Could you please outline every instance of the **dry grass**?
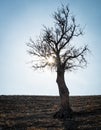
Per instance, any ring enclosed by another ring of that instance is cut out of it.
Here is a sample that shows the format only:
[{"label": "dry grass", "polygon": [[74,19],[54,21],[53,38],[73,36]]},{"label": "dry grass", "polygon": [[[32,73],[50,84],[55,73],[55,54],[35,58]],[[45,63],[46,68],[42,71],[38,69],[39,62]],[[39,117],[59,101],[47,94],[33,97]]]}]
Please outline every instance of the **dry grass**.
[{"label": "dry grass", "polygon": [[70,97],[70,100],[71,106],[74,111],[72,118],[65,120],[61,120],[55,119],[54,120],[53,115],[59,107],[59,97],[43,96],[0,96],[0,130],[69,130],[67,129],[76,130],[101,130],[101,96],[84,96]]}]

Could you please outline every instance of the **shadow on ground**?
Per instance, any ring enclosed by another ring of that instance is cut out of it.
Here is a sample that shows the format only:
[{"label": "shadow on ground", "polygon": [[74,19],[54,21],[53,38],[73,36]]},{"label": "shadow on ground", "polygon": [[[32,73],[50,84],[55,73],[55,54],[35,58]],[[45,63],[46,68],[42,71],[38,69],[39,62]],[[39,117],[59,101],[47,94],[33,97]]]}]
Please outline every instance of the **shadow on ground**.
[{"label": "shadow on ground", "polygon": [[[72,117],[68,119],[63,120],[64,124],[64,130],[76,130],[80,129],[85,130],[101,130],[101,116],[98,115],[101,115],[101,109],[97,109],[89,112],[83,111],[77,112],[73,112]],[[99,121],[99,126],[97,126],[97,122]],[[92,121],[91,119],[92,117]],[[98,117],[100,118],[97,118]]]}]

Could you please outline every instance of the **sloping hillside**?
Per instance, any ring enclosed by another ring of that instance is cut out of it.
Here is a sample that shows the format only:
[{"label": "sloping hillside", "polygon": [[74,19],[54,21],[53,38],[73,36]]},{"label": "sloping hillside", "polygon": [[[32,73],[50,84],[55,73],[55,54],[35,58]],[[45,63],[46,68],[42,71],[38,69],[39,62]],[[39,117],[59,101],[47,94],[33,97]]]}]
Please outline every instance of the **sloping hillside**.
[{"label": "sloping hillside", "polygon": [[0,96],[0,130],[74,130],[101,130],[101,96],[82,96],[70,97],[70,100],[71,106],[74,111],[74,112],[71,118],[66,120],[62,120],[54,119],[53,116],[57,109],[58,109],[59,103],[59,97],[52,96],[54,97],[48,96]]}]

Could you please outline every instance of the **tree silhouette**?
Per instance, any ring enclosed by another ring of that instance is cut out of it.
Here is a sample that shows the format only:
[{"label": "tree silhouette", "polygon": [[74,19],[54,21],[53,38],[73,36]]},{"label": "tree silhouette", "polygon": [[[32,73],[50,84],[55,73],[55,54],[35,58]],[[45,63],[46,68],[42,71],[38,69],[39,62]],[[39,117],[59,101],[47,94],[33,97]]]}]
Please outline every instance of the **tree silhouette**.
[{"label": "tree silhouette", "polygon": [[57,76],[56,83],[57,81],[60,96],[60,100],[61,104],[60,109],[55,115],[57,117],[63,118],[64,117],[68,117],[72,111],[70,107],[69,100],[69,91],[66,85],[64,77],[65,71],[71,71],[80,67],[82,67],[86,65],[87,63],[85,56],[88,51],[88,48],[86,44],[84,47],[82,47],[76,48],[76,46],[71,44],[73,43],[71,42],[73,38],[82,35],[82,31],[83,32],[79,25],[76,24],[76,21],[74,16],[71,16],[70,10],[67,4],[67,6],[62,5],[61,8],[57,9],[57,10],[53,15],[54,22],[54,26],[49,28],[45,26],[43,32],[36,41],[33,41],[31,38],[30,41],[27,45],[29,46],[29,51],[28,49],[29,54],[33,55],[34,59],[33,66],[35,69],[44,68],[48,66],[49,67],[57,72]]}]

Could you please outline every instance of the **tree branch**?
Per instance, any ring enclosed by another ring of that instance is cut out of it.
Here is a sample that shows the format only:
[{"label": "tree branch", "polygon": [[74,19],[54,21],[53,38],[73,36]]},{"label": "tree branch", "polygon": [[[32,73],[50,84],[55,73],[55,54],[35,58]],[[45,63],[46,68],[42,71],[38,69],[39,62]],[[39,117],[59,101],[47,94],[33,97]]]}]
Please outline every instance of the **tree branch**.
[{"label": "tree branch", "polygon": [[[83,66],[79,64],[85,63],[86,66],[87,62],[84,56],[85,54],[85,52],[86,54],[88,50],[89,52],[88,46],[87,48],[87,44],[83,49],[81,48],[77,49],[73,49],[71,54],[70,52],[69,55],[70,53],[69,57],[68,54],[64,54],[67,56],[64,56],[68,58],[65,58],[64,63],[63,61],[63,65],[64,67],[68,68],[68,63],[71,61],[74,61],[71,63],[74,67],[74,65],[81,67],[80,66],[82,67]],[[78,61],[78,65],[76,65],[76,61]],[[66,67],[66,66],[67,66],[67,67]]]},{"label": "tree branch", "polygon": [[[52,67],[56,67],[57,68],[62,65],[64,68],[64,70],[71,69],[71,68],[75,68],[78,66],[83,66],[84,62],[86,64],[87,62],[85,56],[88,50],[88,48],[86,45],[84,48],[80,48],[76,49],[76,47],[71,44],[71,40],[75,37],[82,35],[83,31],[80,27],[80,25],[77,25],[76,22],[75,18],[73,15],[72,17],[69,9],[67,5],[65,8],[62,4],[62,8],[57,10],[57,12],[54,12],[53,19],[54,17],[55,22],[54,27],[48,28],[45,25],[44,28],[43,33],[40,37],[39,35],[38,41],[37,39],[35,43],[31,38],[27,46],[31,49],[28,50],[29,54],[30,54],[36,57],[40,58],[40,63],[36,64],[34,64],[34,67],[39,68],[43,68],[47,66],[49,66],[51,65],[47,63],[46,58],[50,56],[54,56],[55,58],[55,62],[57,63],[51,64]],[[41,59],[42,57],[42,61]]]}]

